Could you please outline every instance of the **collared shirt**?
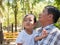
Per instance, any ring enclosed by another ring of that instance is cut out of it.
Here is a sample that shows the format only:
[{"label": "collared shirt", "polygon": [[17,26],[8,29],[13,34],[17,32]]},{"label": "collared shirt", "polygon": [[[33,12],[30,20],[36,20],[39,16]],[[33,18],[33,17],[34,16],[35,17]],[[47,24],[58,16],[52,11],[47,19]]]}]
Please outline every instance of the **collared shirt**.
[{"label": "collared shirt", "polygon": [[[48,34],[49,35],[45,38],[39,41],[38,40],[38,45],[60,45],[60,33],[59,29],[52,24],[50,25],[49,25],[43,28],[46,30],[47,30]],[[37,29],[38,31],[39,36],[40,36],[42,31],[42,27],[41,27]]]}]

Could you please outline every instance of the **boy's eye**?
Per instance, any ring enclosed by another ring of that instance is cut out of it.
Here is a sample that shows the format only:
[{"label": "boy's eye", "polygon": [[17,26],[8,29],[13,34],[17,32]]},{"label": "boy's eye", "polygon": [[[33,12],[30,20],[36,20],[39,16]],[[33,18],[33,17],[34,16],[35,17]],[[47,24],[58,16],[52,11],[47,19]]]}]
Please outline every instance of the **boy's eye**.
[{"label": "boy's eye", "polygon": [[33,20],[28,20],[31,21]]},{"label": "boy's eye", "polygon": [[32,20],[28,19],[23,20],[26,22],[28,22],[26,21],[32,22]]},{"label": "boy's eye", "polygon": [[24,21],[27,21],[25,18]]}]

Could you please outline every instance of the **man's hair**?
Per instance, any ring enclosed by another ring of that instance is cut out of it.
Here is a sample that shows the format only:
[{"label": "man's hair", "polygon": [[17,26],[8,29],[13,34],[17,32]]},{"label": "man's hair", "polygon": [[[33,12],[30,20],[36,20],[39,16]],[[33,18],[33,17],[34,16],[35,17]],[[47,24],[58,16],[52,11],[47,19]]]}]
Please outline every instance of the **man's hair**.
[{"label": "man's hair", "polygon": [[53,14],[53,22],[56,23],[60,16],[60,12],[56,7],[49,5],[44,8],[47,9],[48,13],[49,14]]},{"label": "man's hair", "polygon": [[36,23],[37,19],[36,21],[36,16],[32,14],[27,14],[26,16],[25,14],[23,21],[27,16],[32,15],[34,16],[34,23]]}]

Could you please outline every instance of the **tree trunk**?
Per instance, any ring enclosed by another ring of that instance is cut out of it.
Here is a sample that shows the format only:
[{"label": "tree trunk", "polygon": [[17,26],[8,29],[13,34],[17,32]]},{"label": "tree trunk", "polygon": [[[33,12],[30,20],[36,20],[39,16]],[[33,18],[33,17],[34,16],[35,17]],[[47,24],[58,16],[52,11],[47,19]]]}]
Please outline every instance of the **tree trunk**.
[{"label": "tree trunk", "polygon": [[17,32],[17,4],[16,2],[15,10],[14,14],[15,12],[15,32]]}]

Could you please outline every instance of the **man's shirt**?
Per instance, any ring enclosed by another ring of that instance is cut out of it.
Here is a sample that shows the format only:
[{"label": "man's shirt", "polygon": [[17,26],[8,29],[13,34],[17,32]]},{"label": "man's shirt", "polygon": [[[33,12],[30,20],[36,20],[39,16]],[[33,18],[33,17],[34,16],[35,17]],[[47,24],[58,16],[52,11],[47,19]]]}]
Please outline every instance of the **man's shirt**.
[{"label": "man's shirt", "polygon": [[[39,41],[38,40],[38,45],[60,45],[60,33],[59,29],[52,24],[50,25],[49,25],[43,28],[49,33],[48,34],[48,36],[43,39]],[[43,27],[41,27],[37,29],[38,31],[38,35],[40,36],[42,32],[43,29],[41,28]]]}]

